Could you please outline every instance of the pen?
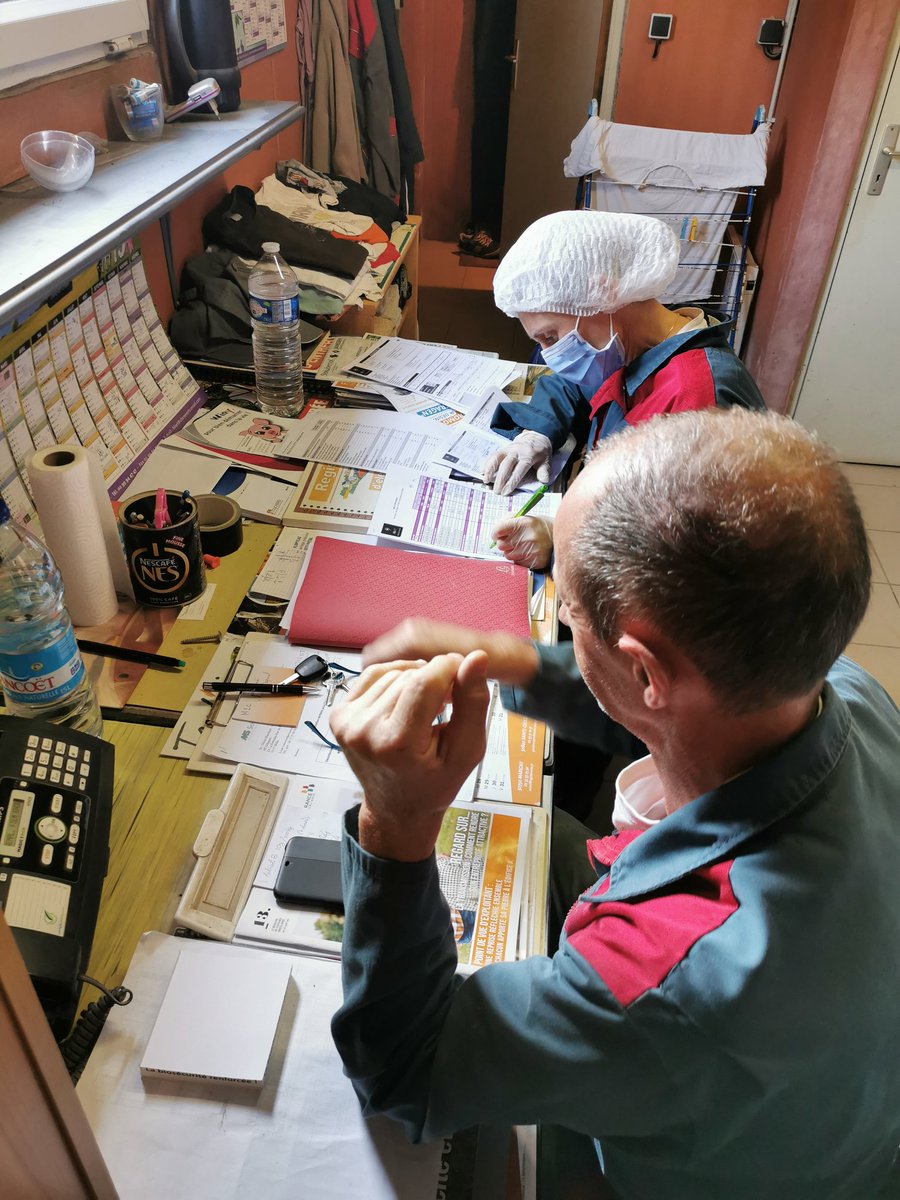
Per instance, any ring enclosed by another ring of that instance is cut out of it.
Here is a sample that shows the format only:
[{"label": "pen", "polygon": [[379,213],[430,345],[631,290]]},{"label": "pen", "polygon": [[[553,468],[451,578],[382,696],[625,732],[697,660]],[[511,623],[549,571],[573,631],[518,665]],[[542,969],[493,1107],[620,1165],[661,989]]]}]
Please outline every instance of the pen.
[{"label": "pen", "polygon": [[302,685],[254,682],[244,682],[240,683],[225,680],[221,681],[203,681],[202,689],[216,693],[241,693],[248,694],[298,696],[308,694],[306,687]]},{"label": "pen", "polygon": [[185,661],[174,657],[137,649],[131,649],[84,639],[77,638],[77,645],[83,651],[97,655],[145,665],[181,669],[186,665]]},{"label": "pen", "polygon": [[[543,483],[526,501],[516,513],[512,514],[512,520],[528,514],[537,504],[548,490],[549,485]],[[490,545],[491,550],[496,547],[496,541],[492,541]]]}]

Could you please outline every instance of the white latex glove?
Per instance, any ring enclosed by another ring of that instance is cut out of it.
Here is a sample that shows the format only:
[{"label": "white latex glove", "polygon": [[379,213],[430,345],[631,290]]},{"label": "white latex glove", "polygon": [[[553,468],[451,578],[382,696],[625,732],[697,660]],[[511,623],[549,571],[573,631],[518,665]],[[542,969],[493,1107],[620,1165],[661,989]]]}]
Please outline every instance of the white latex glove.
[{"label": "white latex glove", "polygon": [[531,471],[535,470],[539,483],[549,483],[549,472],[552,449],[550,439],[543,435],[532,431],[524,431],[509,443],[508,447],[497,451],[484,462],[482,470],[486,484],[493,483],[493,490],[500,495],[511,495]]},{"label": "white latex glove", "polygon": [[513,517],[499,523],[492,533],[492,538],[508,560],[533,570],[542,570],[549,566],[553,545],[553,528],[551,520],[541,517],[527,515],[522,517]]}]

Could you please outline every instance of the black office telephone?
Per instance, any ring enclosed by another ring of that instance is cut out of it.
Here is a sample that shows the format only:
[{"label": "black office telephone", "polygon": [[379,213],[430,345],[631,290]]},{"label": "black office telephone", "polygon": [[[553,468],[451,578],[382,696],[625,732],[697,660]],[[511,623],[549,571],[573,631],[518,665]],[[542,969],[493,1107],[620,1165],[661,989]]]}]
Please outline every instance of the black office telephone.
[{"label": "black office telephone", "polygon": [[0,902],[57,1041],[67,1033],[75,1014],[81,985],[78,979],[87,967],[107,864],[113,787],[114,747],[100,739],[48,722],[6,716],[0,717]]}]

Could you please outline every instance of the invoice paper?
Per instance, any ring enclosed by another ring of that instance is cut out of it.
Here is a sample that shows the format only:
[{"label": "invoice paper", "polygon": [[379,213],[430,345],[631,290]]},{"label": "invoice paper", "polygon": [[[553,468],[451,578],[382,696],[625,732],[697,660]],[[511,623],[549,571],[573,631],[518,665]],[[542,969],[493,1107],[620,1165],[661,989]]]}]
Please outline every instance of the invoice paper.
[{"label": "invoice paper", "polygon": [[[496,547],[491,547],[492,531],[500,522],[514,515],[521,506],[522,496],[499,496],[483,486],[450,480],[395,466],[386,473],[382,489],[369,530],[370,534],[384,541],[399,541],[416,547],[483,559],[504,558]],[[561,495],[551,493],[543,496],[532,511],[533,515],[552,518],[560,507]]]}]

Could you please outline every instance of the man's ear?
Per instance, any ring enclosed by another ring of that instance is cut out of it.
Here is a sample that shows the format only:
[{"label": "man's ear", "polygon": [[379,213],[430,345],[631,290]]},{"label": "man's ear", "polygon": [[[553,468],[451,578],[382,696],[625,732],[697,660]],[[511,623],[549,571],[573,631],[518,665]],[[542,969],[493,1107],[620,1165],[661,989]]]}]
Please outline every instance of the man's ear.
[{"label": "man's ear", "polygon": [[667,657],[652,630],[648,629],[636,629],[630,632],[623,632],[618,639],[617,648],[630,660],[632,673],[636,684],[642,689],[644,705],[650,709],[662,709],[669,706],[673,689],[674,679]]}]

